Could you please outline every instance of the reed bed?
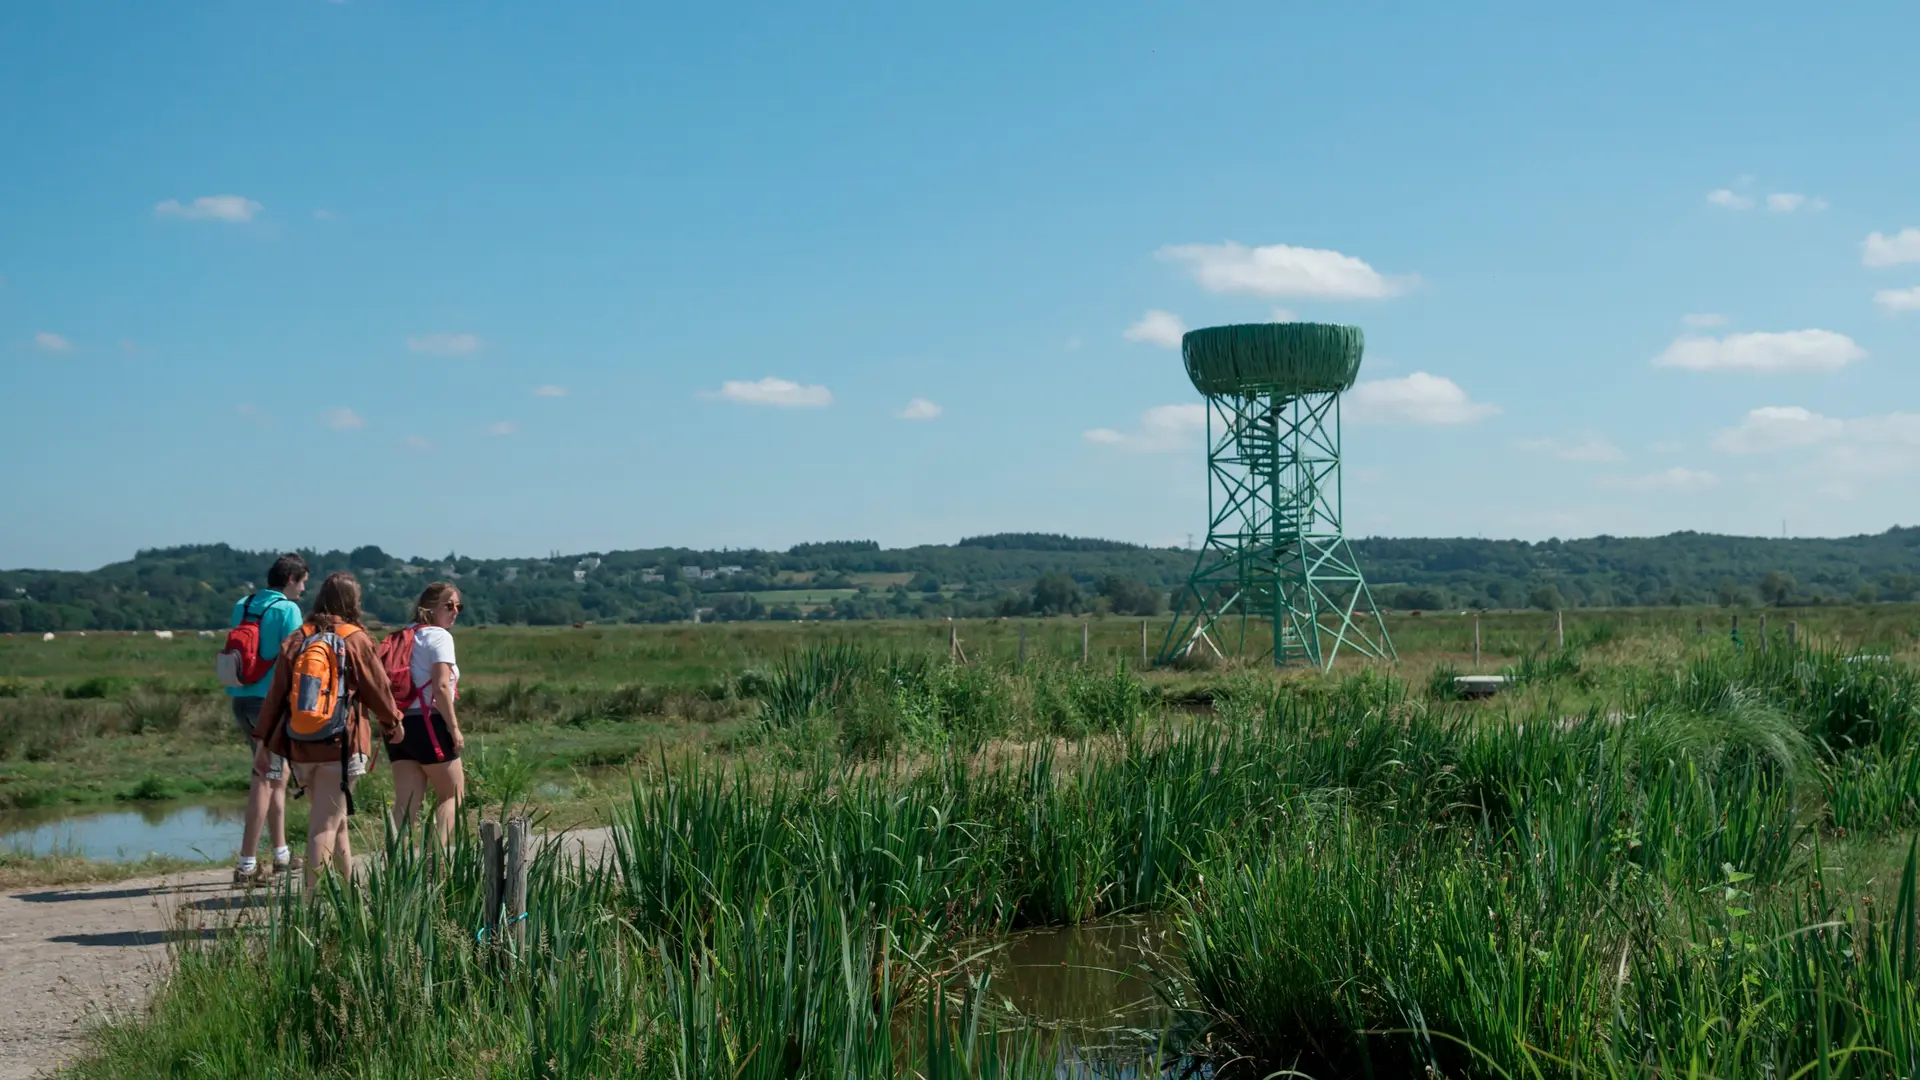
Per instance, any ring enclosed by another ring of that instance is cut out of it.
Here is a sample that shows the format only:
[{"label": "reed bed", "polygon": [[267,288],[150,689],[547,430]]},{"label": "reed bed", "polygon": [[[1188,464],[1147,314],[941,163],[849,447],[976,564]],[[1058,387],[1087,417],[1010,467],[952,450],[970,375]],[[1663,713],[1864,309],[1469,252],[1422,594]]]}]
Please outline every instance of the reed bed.
[{"label": "reed bed", "polygon": [[[851,752],[775,769],[670,759],[623,798],[609,852],[593,863],[552,845],[534,863],[524,950],[481,939],[477,854],[463,836],[443,855],[396,835],[362,882],[331,882],[310,901],[284,894],[235,932],[176,945],[177,972],[146,1018],[106,1028],[78,1076],[976,1077],[1061,1075],[1057,1047],[997,1006],[979,954],[1004,932],[1144,911],[1171,913],[1173,947],[1152,972],[1176,1019],[1107,1071],[1346,1077],[1912,1077],[1920,1068],[1914,754],[1920,683],[1905,666],[1822,650],[1716,651],[1659,671],[1605,674],[1606,699],[1569,712],[1550,701],[1592,667],[1579,654],[1530,667],[1545,705],[1507,714],[1408,693],[1400,680],[1371,671],[1336,682],[1223,681],[1204,720],[1167,723],[1153,694],[1124,670],[964,669],[923,658],[825,646],[754,677],[766,738],[823,740]],[[1892,873],[1865,879],[1834,864],[1833,851],[1890,856]],[[1017,753],[969,754],[985,737],[1045,735]],[[918,765],[876,770],[861,762],[908,749]],[[1085,725],[1060,742],[1056,706]],[[878,727],[895,735],[875,748],[856,738]]]}]

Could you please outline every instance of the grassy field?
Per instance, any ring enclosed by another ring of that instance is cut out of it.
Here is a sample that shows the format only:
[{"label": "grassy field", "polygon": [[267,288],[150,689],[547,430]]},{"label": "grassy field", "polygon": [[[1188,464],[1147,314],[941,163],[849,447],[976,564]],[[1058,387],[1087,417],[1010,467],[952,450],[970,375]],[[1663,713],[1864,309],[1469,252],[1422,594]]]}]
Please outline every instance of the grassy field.
[{"label": "grassy field", "polygon": [[[461,629],[464,719],[479,753],[565,796],[554,799],[571,818],[605,816],[594,793],[631,761],[656,757],[666,746],[739,751],[764,743],[757,721],[764,675],[790,656],[849,641],[900,655],[946,655],[951,630],[975,666],[1077,665],[1085,624],[1092,668],[1138,667],[1143,619],[1105,618],[865,623],[740,623],[703,626]],[[0,637],[0,809],[244,792],[248,758],[210,671],[214,640],[96,632],[86,635]],[[1718,610],[1629,609],[1568,614],[1564,624],[1568,642],[1629,671],[1637,664],[1669,664],[1686,652],[1725,642],[1736,615],[1753,648],[1762,613]],[[1776,647],[1784,645],[1787,621],[1795,622],[1798,641],[1850,642],[1871,653],[1911,655],[1920,627],[1920,606],[1873,605],[1771,612],[1768,635]],[[1426,613],[1389,617],[1402,660],[1390,669],[1411,685],[1424,686],[1436,672],[1472,670],[1473,615]],[[1483,671],[1495,671],[1553,651],[1556,619],[1545,612],[1479,615]],[[1149,672],[1148,686],[1172,694],[1220,680],[1221,673]],[[1145,620],[1149,652],[1157,654],[1170,620]],[[1578,686],[1555,689],[1563,703],[1586,692]],[[1357,660],[1345,658],[1341,671],[1360,670]]]},{"label": "grassy field", "polygon": [[[1028,663],[952,665],[922,627],[876,627],[869,639],[733,636],[749,655],[717,699],[742,702],[738,743],[725,755],[668,752],[614,798],[615,847],[605,863],[536,862],[524,950],[475,937],[481,908],[477,854],[464,838],[443,861],[396,837],[367,882],[273,901],[246,932],[184,942],[151,1014],[107,1026],[75,1076],[1059,1077],[1063,1033],[1012,1010],[994,991],[987,954],[1010,932],[1148,913],[1166,931],[1146,970],[1169,1019],[1147,1031],[1101,1033],[1105,1076],[1211,1069],[1214,1075],[1525,1077],[1910,1077],[1920,1065],[1920,927],[1914,830],[1920,818],[1920,683],[1905,611],[1869,609],[1800,622],[1795,647],[1700,635],[1687,616],[1570,626],[1565,650],[1534,647],[1552,623],[1535,615],[1482,622],[1483,661],[1515,677],[1514,690],[1487,702],[1453,701],[1447,684],[1463,622],[1432,619],[1401,635],[1430,645],[1400,666],[1278,678],[1257,668],[1139,675],[1111,662],[1077,664],[1078,625],[1030,629]],[[631,683],[580,681],[570,695],[637,693]],[[1114,623],[1097,639],[1117,654],[1139,628]],[[1003,629],[970,636],[989,657]]]}]

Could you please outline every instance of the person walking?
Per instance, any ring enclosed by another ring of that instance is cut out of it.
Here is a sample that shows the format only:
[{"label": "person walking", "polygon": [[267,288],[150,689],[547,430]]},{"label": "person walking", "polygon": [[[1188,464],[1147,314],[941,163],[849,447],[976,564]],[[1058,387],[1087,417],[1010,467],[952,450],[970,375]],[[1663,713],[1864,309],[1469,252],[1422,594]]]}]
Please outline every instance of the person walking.
[{"label": "person walking", "polygon": [[369,711],[390,743],[403,736],[402,718],[371,636],[364,628],[360,606],[361,590],[352,573],[335,572],[322,582],[306,620],[282,642],[254,735],[262,742],[256,759],[276,754],[286,759],[294,779],[311,799],[304,885],[311,893],[321,868],[329,865],[345,877],[353,871],[347,821],[353,812],[352,786],[369,769],[373,747]]},{"label": "person walking", "polygon": [[232,880],[239,885],[265,881],[269,873],[256,857],[263,830],[270,835],[272,846],[271,871],[276,874],[299,868],[300,862],[292,857],[286,838],[285,813],[287,779],[284,760],[275,755],[261,755],[259,741],[253,737],[272,678],[272,669],[282,642],[300,625],[302,618],[298,600],[308,583],[309,569],[300,554],[286,553],[279,556],[267,572],[267,588],[244,597],[233,606],[228,644],[217,667],[227,687],[233,720],[248,739],[254,752],[243,827],[243,838]]},{"label": "person walking", "polygon": [[404,658],[408,666],[410,690],[405,690],[403,736],[385,747],[393,769],[396,811],[403,822],[417,821],[428,786],[432,788],[436,801],[432,812],[435,836],[442,844],[451,840],[458,803],[464,798],[464,774],[460,756],[465,746],[455,707],[460,674],[451,629],[462,609],[462,598],[456,586],[444,581],[429,584],[417,598],[413,624],[391,636],[380,649],[390,668]]}]

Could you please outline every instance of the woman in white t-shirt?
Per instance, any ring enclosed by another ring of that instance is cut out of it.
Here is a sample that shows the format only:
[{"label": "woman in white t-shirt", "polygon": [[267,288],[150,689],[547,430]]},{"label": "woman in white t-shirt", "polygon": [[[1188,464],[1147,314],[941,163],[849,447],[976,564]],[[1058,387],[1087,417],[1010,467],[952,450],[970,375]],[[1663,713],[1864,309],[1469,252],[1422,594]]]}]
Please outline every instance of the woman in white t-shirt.
[{"label": "woman in white t-shirt", "polygon": [[433,815],[436,835],[443,841],[451,837],[457,805],[464,797],[464,775],[460,757],[464,742],[455,711],[459,673],[451,628],[463,607],[458,589],[448,582],[435,582],[427,586],[416,603],[411,672],[412,685],[418,692],[405,702],[403,738],[386,746],[393,767],[396,810],[402,821],[417,819],[428,785],[437,797]]}]

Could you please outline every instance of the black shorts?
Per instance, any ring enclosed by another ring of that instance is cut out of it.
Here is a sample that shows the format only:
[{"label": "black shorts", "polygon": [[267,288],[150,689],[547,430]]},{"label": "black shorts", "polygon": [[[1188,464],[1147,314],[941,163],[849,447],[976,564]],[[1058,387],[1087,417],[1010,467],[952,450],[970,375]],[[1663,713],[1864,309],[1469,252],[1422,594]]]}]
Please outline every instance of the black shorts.
[{"label": "black shorts", "polygon": [[399,743],[387,742],[386,747],[390,762],[410,761],[422,764],[443,764],[460,758],[444,718],[435,710],[428,721],[418,713],[410,712],[403,717],[403,738]]}]

